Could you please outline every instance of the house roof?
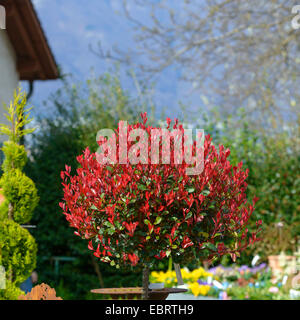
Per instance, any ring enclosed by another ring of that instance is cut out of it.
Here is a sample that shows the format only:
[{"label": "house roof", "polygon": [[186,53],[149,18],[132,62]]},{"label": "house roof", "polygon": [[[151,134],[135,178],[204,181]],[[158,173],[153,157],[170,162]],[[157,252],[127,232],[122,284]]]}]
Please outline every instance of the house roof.
[{"label": "house roof", "polygon": [[57,79],[59,76],[58,68],[46,38],[35,10],[30,0],[0,0],[0,5],[4,6],[6,10],[6,30],[9,38],[16,53],[17,61],[17,68],[21,80],[27,80],[31,81],[38,80],[44,80]]}]

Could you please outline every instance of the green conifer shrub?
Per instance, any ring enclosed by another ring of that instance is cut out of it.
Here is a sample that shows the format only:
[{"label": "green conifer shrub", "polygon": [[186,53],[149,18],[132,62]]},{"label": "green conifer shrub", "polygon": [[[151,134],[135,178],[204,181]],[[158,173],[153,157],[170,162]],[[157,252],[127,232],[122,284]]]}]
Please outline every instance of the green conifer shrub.
[{"label": "green conifer shrub", "polygon": [[25,148],[23,145],[19,145],[15,143],[10,141],[6,141],[3,145],[2,150],[5,155],[5,158],[2,167],[3,171],[6,172],[12,169],[18,169],[22,170],[24,167],[27,161],[27,157]]},{"label": "green conifer shrub", "polygon": [[24,292],[18,287],[11,282],[10,281],[6,281],[6,286],[5,290],[1,289],[3,290],[0,289],[0,300],[14,300],[18,299],[19,296],[24,294]]},{"label": "green conifer shrub", "polygon": [[25,175],[22,170],[26,163],[27,159],[27,155],[24,146],[20,145],[20,138],[26,134],[33,132],[33,129],[23,129],[30,121],[28,113],[30,109],[26,108],[26,95],[20,90],[14,94],[14,99],[6,109],[7,113],[5,116],[9,123],[0,125],[0,133],[8,136],[8,141],[5,142],[2,149],[5,159],[2,166],[3,174],[0,180],[1,195],[3,196],[2,202],[0,206],[0,264],[5,268],[6,274],[6,289],[0,289],[0,299],[9,300],[17,299],[23,292],[17,287],[30,276],[36,265],[37,244],[31,234],[19,224],[24,224],[29,222],[39,199],[36,188],[32,180]]},{"label": "green conifer shrub", "polygon": [[0,265],[4,266],[7,274],[10,275],[10,279],[14,284],[19,285],[29,277],[35,266],[36,261],[36,255],[37,247],[34,239],[28,231],[12,220],[6,220],[0,222]]},{"label": "green conifer shrub", "polygon": [[[37,191],[33,181],[29,178],[19,169],[12,169],[4,173],[0,180],[0,185],[2,186],[3,194],[6,199],[2,206],[0,206],[5,208],[5,212],[8,212],[10,203],[13,204],[13,218],[15,222],[22,224],[28,223],[31,220],[33,212],[38,203]],[[0,210],[3,212],[3,209]]]}]

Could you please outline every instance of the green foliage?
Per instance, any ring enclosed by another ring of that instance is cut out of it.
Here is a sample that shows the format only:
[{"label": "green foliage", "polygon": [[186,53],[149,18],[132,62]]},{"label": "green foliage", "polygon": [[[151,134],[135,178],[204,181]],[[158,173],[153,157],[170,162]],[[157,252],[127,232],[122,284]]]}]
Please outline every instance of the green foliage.
[{"label": "green foliage", "polygon": [[[204,129],[212,135],[217,143],[221,143],[230,148],[231,153],[229,158],[231,162],[237,164],[237,162],[242,160],[245,167],[249,169],[249,175],[247,180],[248,186],[248,195],[251,199],[255,194],[259,199],[255,206],[252,219],[253,222],[260,218],[263,222],[262,228],[265,229],[269,226],[274,223],[282,222],[285,226],[289,228],[291,235],[294,239],[286,249],[289,252],[294,251],[300,232],[300,174],[299,127],[295,126],[285,128],[285,130],[275,130],[269,131],[254,129],[248,121],[245,111],[241,109],[234,120],[231,116],[224,120],[217,110],[211,115],[205,118],[205,125]],[[267,253],[264,249],[267,244],[265,242],[265,231],[259,235],[263,240],[254,245],[252,250],[247,249],[239,262],[249,264],[253,256],[254,252],[260,252],[262,260],[267,260]],[[250,229],[255,229],[255,225],[250,225]],[[280,248],[278,248],[278,255],[280,252]],[[277,237],[274,233],[273,237]]]},{"label": "green foliage", "polygon": [[23,291],[10,281],[8,280],[6,280],[6,286],[5,290],[0,290],[0,300],[18,300],[18,297],[21,295],[25,294]]},{"label": "green foliage", "polygon": [[33,212],[38,203],[39,199],[37,195],[37,190],[33,181],[18,169],[14,169],[8,171],[4,173],[0,180],[0,186],[3,190],[2,192],[6,199],[0,208],[0,212],[3,212],[3,209],[8,211],[9,202],[13,204],[13,218],[15,222],[22,224],[28,223],[32,219]]},{"label": "green foliage", "polygon": [[0,265],[4,266],[8,277],[13,283],[17,285],[21,283],[29,277],[36,264],[36,258],[37,246],[34,239],[26,229],[22,228],[15,222],[11,220],[5,220],[0,222]]},{"label": "green foliage", "polygon": [[2,150],[4,154],[5,158],[2,166],[3,172],[0,182],[2,201],[0,208],[0,265],[4,266],[8,282],[7,289],[1,291],[1,299],[17,299],[22,292],[17,287],[30,276],[36,265],[36,260],[37,246],[34,239],[27,230],[21,227],[18,223],[26,223],[30,221],[34,209],[38,202],[37,190],[32,180],[21,171],[25,165],[27,160],[27,156],[24,146],[19,145],[20,140],[25,135],[34,131],[34,129],[26,129],[24,125],[28,125],[31,121],[28,113],[30,109],[26,108],[26,93],[20,90],[14,93],[14,98],[7,109],[8,113],[5,116],[9,123],[0,125],[0,133],[7,135],[10,138],[4,144]]},{"label": "green foliage", "polygon": [[273,293],[268,290],[272,287],[270,282],[268,285],[262,288],[257,288],[253,286],[252,287],[248,286],[242,287],[234,286],[228,289],[227,290],[227,294],[234,300],[290,300],[289,292],[285,289],[281,289],[278,293]]},{"label": "green foliage", "polygon": [[292,248],[296,248],[295,237],[293,233],[294,230],[297,226],[279,223],[272,223],[266,226],[261,236],[263,239],[260,244],[256,246],[255,253],[258,254],[265,259],[269,256],[275,255],[279,255],[279,253],[283,252],[287,253],[291,255],[294,253]]},{"label": "green foliage", "polygon": [[26,93],[20,90],[14,92],[14,96],[13,100],[8,107],[4,106],[8,114],[4,114],[9,124],[0,124],[0,133],[8,136],[10,141],[13,142],[18,143],[22,137],[34,131],[34,129],[24,129],[25,126],[30,123],[32,119],[29,119],[29,112],[32,108],[26,108]]},{"label": "green foliage", "polygon": [[27,161],[27,157],[25,148],[23,145],[19,145],[15,143],[10,141],[6,141],[3,146],[2,148],[3,154],[4,152],[5,159],[2,165],[2,169],[5,173],[6,172],[13,169],[17,169],[22,170],[24,167]]},{"label": "green foliage", "polygon": [[[51,273],[45,274],[46,273],[40,274],[44,279],[49,281],[49,284],[55,288],[57,295],[61,297],[65,300],[76,300],[83,299],[88,300],[103,299],[103,295],[94,294],[90,292],[91,289],[100,288],[100,285],[95,272],[92,267],[88,265],[88,260],[86,260],[84,264],[83,261],[78,261],[78,264],[75,263],[71,264],[66,263],[61,265],[60,273],[57,277]],[[126,271],[128,272],[120,271],[116,272],[114,268],[102,264],[100,265],[104,280],[104,287],[132,287],[141,285],[141,272]]]}]

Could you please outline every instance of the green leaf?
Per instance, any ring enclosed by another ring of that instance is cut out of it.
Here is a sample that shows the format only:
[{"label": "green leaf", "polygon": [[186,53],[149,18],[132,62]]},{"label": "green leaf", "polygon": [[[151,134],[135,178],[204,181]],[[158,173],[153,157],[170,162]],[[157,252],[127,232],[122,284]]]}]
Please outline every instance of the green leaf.
[{"label": "green leaf", "polygon": [[193,214],[191,211],[187,213],[186,218],[187,219],[191,218]]},{"label": "green leaf", "polygon": [[156,219],[154,223],[154,225],[156,225],[160,223],[162,219],[162,218],[163,217],[160,216],[156,217]]},{"label": "green leaf", "polygon": [[209,236],[209,234],[205,232],[199,232],[199,235],[203,236],[204,238],[208,238]]},{"label": "green leaf", "polygon": [[209,190],[203,190],[201,193],[202,195],[207,196],[211,193],[210,192]]},{"label": "green leaf", "polygon": [[115,233],[115,229],[113,228],[112,228],[108,230],[108,234],[111,235],[113,235]]},{"label": "green leaf", "polygon": [[214,251],[217,251],[217,249],[214,244],[213,244],[209,242],[208,242],[204,244],[204,247],[210,249]]},{"label": "green leaf", "polygon": [[114,227],[109,221],[104,221],[103,224],[104,225],[109,228]]},{"label": "green leaf", "polygon": [[147,190],[147,187],[143,184],[137,184],[137,186],[139,190],[143,190],[143,191]]},{"label": "green leaf", "polygon": [[215,237],[222,236],[222,234],[221,233],[217,233],[213,236]]},{"label": "green leaf", "polygon": [[90,208],[93,210],[98,210],[98,209],[93,203]]}]

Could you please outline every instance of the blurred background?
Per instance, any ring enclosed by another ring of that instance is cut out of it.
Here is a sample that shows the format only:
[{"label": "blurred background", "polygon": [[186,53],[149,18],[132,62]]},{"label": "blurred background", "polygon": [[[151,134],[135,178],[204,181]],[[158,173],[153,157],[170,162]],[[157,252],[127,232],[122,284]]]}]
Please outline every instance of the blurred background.
[{"label": "blurred background", "polygon": [[[66,164],[76,167],[76,157],[87,145],[94,151],[96,147],[96,134],[99,129],[116,127],[118,120],[135,121],[141,112],[147,111],[151,122],[156,124],[168,117],[176,117],[187,125],[203,129],[212,136],[215,145],[221,143],[231,150],[230,161],[234,164],[243,161],[245,167],[249,168],[248,193],[250,201],[255,194],[259,199],[249,229],[254,228],[256,219],[263,219],[262,241],[244,252],[233,267],[230,259],[223,259],[212,266],[202,266],[208,269],[219,265],[236,271],[235,276],[242,279],[238,290],[252,283],[274,281],[269,286],[266,295],[256,290],[257,298],[275,298],[276,292],[269,291],[271,285],[282,284],[285,274],[290,280],[298,271],[299,264],[300,204],[300,106],[300,20],[297,16],[300,10],[291,12],[297,1],[235,0],[113,0],[91,1],[25,0],[33,5],[26,10],[19,1],[15,1],[20,21],[33,11],[37,18],[36,28],[45,34],[38,41],[45,44],[32,53],[29,49],[32,39],[28,25],[19,29],[28,31],[28,54],[10,31],[11,18],[15,13],[8,16],[7,37],[0,44],[0,67],[4,57],[16,55],[19,77],[11,82],[22,80],[21,85],[29,94],[29,103],[34,106],[32,126],[38,128],[25,142],[30,153],[26,173],[36,184],[41,199],[31,222],[37,228],[30,230],[38,244],[38,283],[44,282],[55,288],[58,295],[65,299],[93,299],[88,290],[97,287],[139,286],[142,280],[133,271],[123,272],[97,261],[87,250],[87,243],[75,237],[58,205],[62,197],[60,173]],[[26,59],[26,68],[21,68],[20,61],[30,54],[34,55],[39,67],[33,72]],[[267,269],[261,268],[262,281],[251,268],[265,263],[274,274],[266,279]],[[6,42],[11,42],[15,53],[5,50]],[[188,269],[198,268],[202,265],[196,260]],[[248,266],[248,278],[244,276],[242,265]],[[1,0],[0,4],[10,8],[10,1]],[[235,295],[241,298],[250,297],[238,291]],[[168,264],[161,263],[160,270],[168,270]]]}]

